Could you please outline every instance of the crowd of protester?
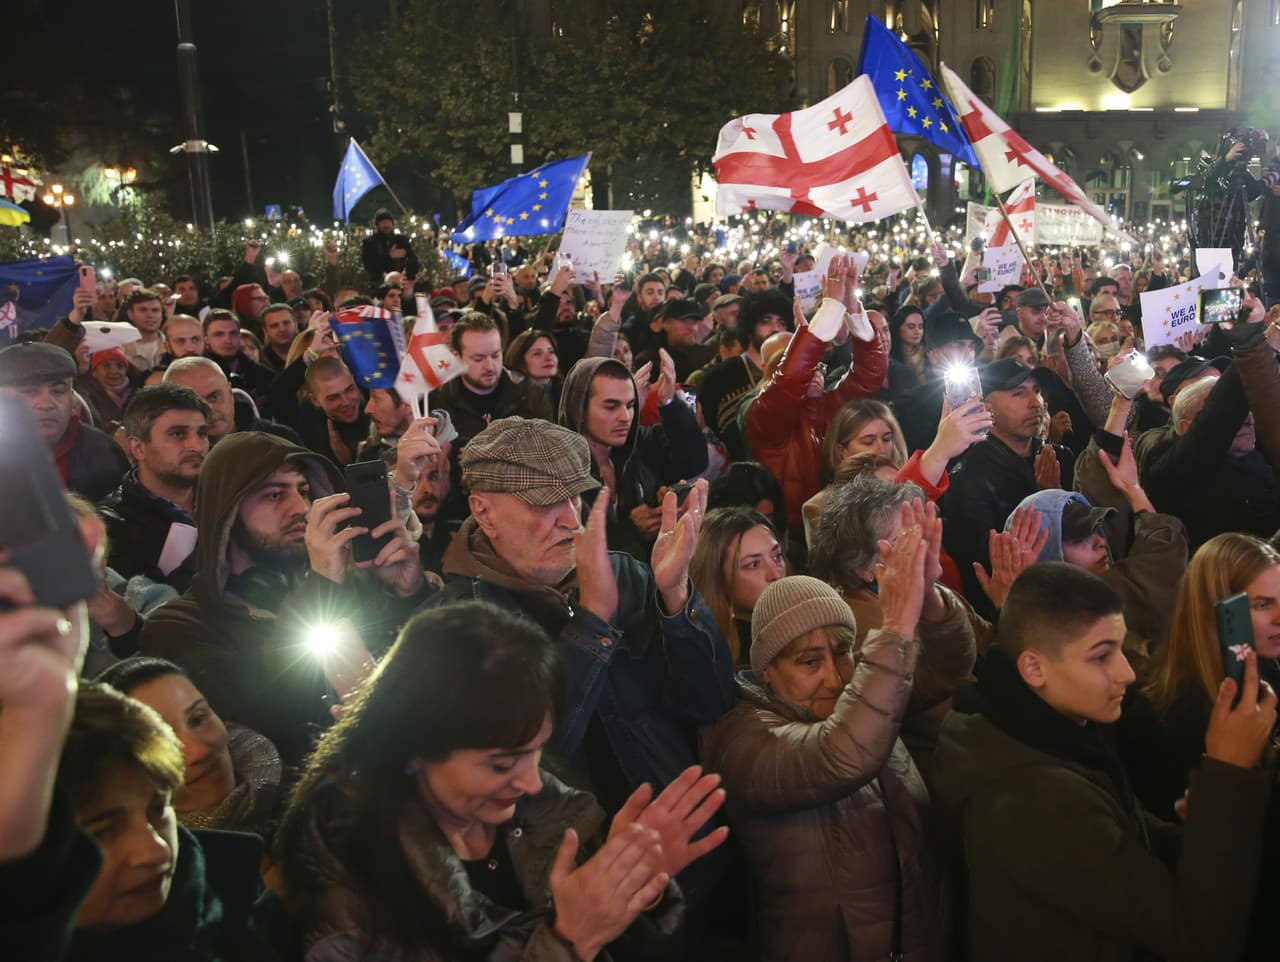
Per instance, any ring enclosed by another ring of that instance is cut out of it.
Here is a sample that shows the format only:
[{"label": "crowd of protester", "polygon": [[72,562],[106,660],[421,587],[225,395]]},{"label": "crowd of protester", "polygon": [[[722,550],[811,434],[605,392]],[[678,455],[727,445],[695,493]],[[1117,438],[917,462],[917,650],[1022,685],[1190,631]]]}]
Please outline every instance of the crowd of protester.
[{"label": "crowd of protester", "polygon": [[[257,242],[215,292],[187,276],[103,282],[54,325],[0,351],[0,392],[25,400],[47,452],[0,452],[53,460],[99,578],[97,595],[65,611],[40,605],[7,543],[0,567],[0,947],[20,960],[732,960],[1277,959],[1274,757],[1280,639],[1280,313],[1245,279],[1238,317],[1146,351],[1139,294],[1188,277],[1159,228],[1118,250],[1068,249],[1037,256],[1017,284],[982,292],[980,244],[954,253],[916,229],[798,235],[774,220],[743,258],[707,227],[670,223],[637,232],[617,277],[588,277],[515,239],[468,249],[474,271],[435,288],[421,279],[412,240],[381,210],[362,251],[367,278],[345,287],[333,268],[313,279],[266,266]],[[375,305],[412,323],[424,300],[464,370],[418,408],[392,388],[365,388],[333,327],[335,311]],[[1243,593],[1252,634],[1239,678],[1225,674],[1215,605]],[[387,520],[366,522],[346,468],[385,466]],[[796,297],[796,275],[814,269],[817,241],[834,243],[814,306]],[[92,326],[127,322],[142,335],[123,346],[90,351]],[[1155,373],[1134,391],[1109,374],[1143,350]]]}]

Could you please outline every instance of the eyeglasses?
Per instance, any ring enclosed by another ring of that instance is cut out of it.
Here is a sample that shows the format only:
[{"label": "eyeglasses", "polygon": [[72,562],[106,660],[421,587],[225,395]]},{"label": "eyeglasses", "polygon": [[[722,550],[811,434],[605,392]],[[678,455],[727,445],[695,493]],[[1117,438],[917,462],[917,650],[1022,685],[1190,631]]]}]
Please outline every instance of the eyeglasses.
[{"label": "eyeglasses", "polygon": [[1120,315],[1121,311],[1114,309],[1098,309],[1090,311],[1091,315],[1094,315],[1106,317],[1115,317]]}]

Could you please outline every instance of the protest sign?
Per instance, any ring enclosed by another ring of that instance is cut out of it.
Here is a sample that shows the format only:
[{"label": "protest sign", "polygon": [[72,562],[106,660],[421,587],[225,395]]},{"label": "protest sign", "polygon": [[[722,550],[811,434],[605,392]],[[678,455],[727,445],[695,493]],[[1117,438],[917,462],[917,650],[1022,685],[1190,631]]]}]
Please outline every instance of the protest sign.
[{"label": "protest sign", "polygon": [[1103,243],[1104,227],[1086,211],[1071,205],[1037,204],[1036,233],[1037,242],[1042,248],[1046,246],[1097,246]]},{"label": "protest sign", "polygon": [[1211,268],[1200,277],[1180,285],[1140,294],[1144,343],[1147,348],[1165,344],[1174,344],[1181,335],[1195,331],[1199,322],[1198,313],[1199,295],[1202,289],[1222,286],[1230,276],[1221,268]]},{"label": "protest sign", "polygon": [[1023,259],[1015,242],[1003,246],[986,248],[983,252],[983,266],[991,272],[989,281],[979,282],[978,290],[983,293],[997,292],[1007,285],[1018,283]]},{"label": "protest sign", "polygon": [[579,283],[590,280],[597,274],[602,282],[611,282],[616,272],[620,269],[633,216],[633,211],[602,211],[574,209],[568,212],[558,253],[570,256]]}]

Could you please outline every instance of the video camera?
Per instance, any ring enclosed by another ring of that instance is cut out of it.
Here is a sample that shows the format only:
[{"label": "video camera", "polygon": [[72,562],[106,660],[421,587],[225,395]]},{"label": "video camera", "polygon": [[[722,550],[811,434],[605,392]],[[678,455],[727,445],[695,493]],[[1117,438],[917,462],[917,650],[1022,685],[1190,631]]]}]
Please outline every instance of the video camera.
[{"label": "video camera", "polygon": [[1219,156],[1224,157],[1237,144],[1243,144],[1245,148],[1237,163],[1247,164],[1252,157],[1259,157],[1265,159],[1269,136],[1265,131],[1253,128],[1232,128],[1222,135],[1219,145]]}]

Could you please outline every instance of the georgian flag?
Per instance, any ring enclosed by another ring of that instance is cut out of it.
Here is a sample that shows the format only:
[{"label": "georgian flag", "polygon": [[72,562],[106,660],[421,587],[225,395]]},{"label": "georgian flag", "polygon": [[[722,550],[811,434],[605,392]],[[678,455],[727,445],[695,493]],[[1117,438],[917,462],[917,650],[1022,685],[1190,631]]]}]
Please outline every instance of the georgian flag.
[{"label": "georgian flag", "polygon": [[1118,227],[1115,220],[1089,198],[1074,181],[1012,129],[971,91],[945,63],[941,65],[940,78],[978,157],[989,188],[999,193],[1013,189],[1030,177],[1041,177],[1071,203],[1085,211],[1106,227],[1130,240]]},{"label": "georgian flag", "polygon": [[878,220],[920,204],[869,77],[859,76],[852,83],[814,106],[781,115],[750,114],[733,120],[722,128],[713,161],[718,179],[717,214],[726,215],[760,208],[838,219],[854,223]]},{"label": "georgian flag", "polygon": [[432,310],[423,298],[419,308],[419,313],[401,363],[400,371],[394,386],[403,399],[417,397],[437,388],[465,371],[465,365],[450,349],[447,336],[438,330]]},{"label": "georgian flag", "polygon": [[[1017,238],[1028,248],[1036,243],[1036,213],[1035,180],[1031,179],[1026,181],[1011,194],[1005,202],[1009,220],[1015,229]],[[1016,243],[1007,223],[997,207],[986,214],[985,230],[988,235],[987,246],[1000,247]]]}]

